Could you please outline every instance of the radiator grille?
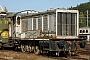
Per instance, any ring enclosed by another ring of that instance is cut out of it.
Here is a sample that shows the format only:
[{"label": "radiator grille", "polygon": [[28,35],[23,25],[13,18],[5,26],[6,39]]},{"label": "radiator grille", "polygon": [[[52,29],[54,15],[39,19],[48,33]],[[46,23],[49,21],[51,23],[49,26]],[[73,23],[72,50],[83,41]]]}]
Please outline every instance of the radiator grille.
[{"label": "radiator grille", "polygon": [[76,31],[77,33],[76,29],[77,30],[76,26],[77,20],[76,21],[77,16],[76,18],[76,13],[66,13],[58,12],[57,15],[57,35],[64,36],[76,36]]}]

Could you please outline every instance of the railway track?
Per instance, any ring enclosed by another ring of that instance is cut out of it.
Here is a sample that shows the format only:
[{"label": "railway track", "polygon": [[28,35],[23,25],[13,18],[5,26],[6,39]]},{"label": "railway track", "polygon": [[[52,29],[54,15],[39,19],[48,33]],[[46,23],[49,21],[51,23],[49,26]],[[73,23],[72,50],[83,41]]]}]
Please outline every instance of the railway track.
[{"label": "railway track", "polygon": [[44,56],[44,57],[49,58],[51,58],[57,60],[90,60],[89,56],[90,58],[90,56],[86,55],[80,55],[80,54],[76,56],[68,56],[67,58],[63,57],[50,56],[49,57],[45,55]]},{"label": "railway track", "polygon": [[[39,59],[44,60],[89,60],[89,56],[87,55],[82,55],[84,54],[76,56],[71,56],[70,58],[70,56],[66,58],[64,57],[51,56],[43,55],[44,56],[40,55],[36,55],[32,53],[28,54],[30,53],[23,53],[18,51],[6,50],[1,50],[0,53],[0,59],[3,60],[30,60],[28,59],[33,60],[41,60]],[[81,53],[81,52],[80,51],[80,53]]]}]

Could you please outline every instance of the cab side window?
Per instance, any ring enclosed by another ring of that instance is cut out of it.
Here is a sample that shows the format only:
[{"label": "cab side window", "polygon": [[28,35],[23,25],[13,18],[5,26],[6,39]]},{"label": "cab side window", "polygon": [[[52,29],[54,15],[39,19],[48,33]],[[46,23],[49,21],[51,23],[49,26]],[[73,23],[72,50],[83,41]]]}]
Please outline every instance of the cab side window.
[{"label": "cab side window", "polygon": [[86,33],[88,33],[88,30],[86,30]]},{"label": "cab side window", "polygon": [[80,30],[80,33],[82,33],[82,30]]},{"label": "cab side window", "polygon": [[17,17],[17,24],[20,25],[20,17]]}]

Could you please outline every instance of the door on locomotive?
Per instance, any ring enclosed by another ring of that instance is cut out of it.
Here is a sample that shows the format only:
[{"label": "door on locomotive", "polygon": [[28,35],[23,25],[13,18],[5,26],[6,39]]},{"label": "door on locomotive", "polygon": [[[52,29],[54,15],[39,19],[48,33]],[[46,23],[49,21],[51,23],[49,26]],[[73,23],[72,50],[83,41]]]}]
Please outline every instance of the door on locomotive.
[{"label": "door on locomotive", "polygon": [[19,35],[21,32],[21,25],[20,21],[21,17],[19,16],[14,16],[12,22],[12,28],[11,35],[12,39],[17,39]]}]

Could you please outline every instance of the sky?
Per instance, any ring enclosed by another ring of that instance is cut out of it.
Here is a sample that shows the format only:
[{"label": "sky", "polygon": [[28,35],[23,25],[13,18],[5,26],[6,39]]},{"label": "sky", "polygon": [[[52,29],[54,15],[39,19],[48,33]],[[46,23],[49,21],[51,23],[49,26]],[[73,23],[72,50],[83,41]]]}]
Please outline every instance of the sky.
[{"label": "sky", "polygon": [[68,8],[72,6],[73,7],[77,6],[77,4],[80,5],[78,4],[89,2],[90,0],[0,0],[0,4],[3,8],[6,7],[7,8],[9,12],[17,12],[25,10],[30,10],[41,11],[45,11],[51,8],[55,9],[58,8]]}]

